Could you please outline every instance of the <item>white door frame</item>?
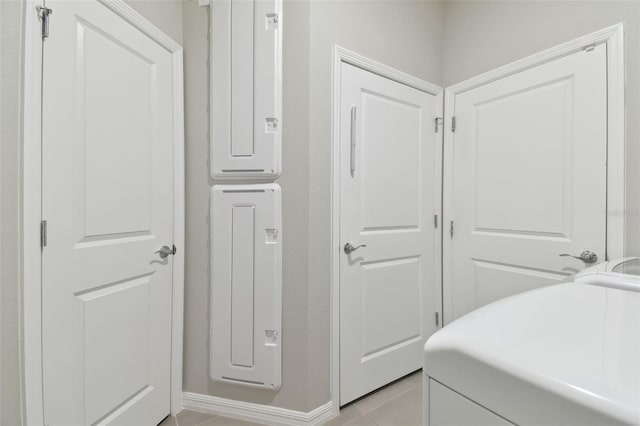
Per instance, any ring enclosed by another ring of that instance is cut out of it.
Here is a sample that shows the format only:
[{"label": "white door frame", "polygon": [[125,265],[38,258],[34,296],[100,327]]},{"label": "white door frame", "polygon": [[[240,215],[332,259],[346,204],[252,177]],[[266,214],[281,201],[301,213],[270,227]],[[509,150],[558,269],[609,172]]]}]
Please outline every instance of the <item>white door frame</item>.
[{"label": "white door frame", "polygon": [[[338,415],[340,408],[340,355],[339,351],[340,331],[340,293],[339,289],[340,281],[340,259],[341,253],[340,238],[340,150],[338,145],[340,137],[341,64],[346,63],[424,92],[434,95],[438,97],[438,103],[442,104],[443,88],[405,73],[338,46],[334,45],[333,53],[332,96],[332,128],[331,147],[332,151],[331,186],[331,252],[330,345],[331,358],[330,363],[330,381],[332,410],[334,415]],[[441,218],[441,182],[436,182],[436,212]],[[441,260],[436,259],[436,283],[441,283]],[[442,241],[441,226],[436,233],[436,246],[440,246]],[[436,147],[436,157],[440,158],[442,154],[442,143],[438,143]],[[436,162],[436,175],[441,176],[441,162]],[[437,299],[441,303],[441,286],[437,285]],[[442,312],[440,303],[438,303],[437,311]]]},{"label": "white door frame", "polygon": [[[625,243],[625,127],[624,34],[623,24],[621,23],[584,36],[516,61],[456,84],[445,89],[445,115],[447,122],[445,126],[443,190],[443,213],[451,212],[453,207],[452,189],[453,185],[452,164],[451,164],[454,139],[450,121],[455,111],[455,96],[461,93],[565,56],[584,50],[596,44],[607,44],[607,85],[608,101],[607,118],[608,122],[607,137],[607,204],[606,259],[623,258]],[[452,260],[452,246],[450,238],[443,238],[443,265],[450,265]],[[443,286],[444,300],[452,300],[450,274],[444,273],[443,278]],[[451,317],[452,306],[443,306],[445,323]],[[444,267],[443,272],[448,270]]]},{"label": "white door frame", "polygon": [[[44,425],[42,353],[42,314],[41,310],[42,294],[40,232],[42,187],[41,112],[42,47],[41,26],[36,7],[43,4],[41,0],[27,0],[25,6],[25,47],[22,116],[23,131],[22,186],[23,237],[22,245],[23,312],[22,317],[23,339],[22,345],[23,357],[23,405],[24,423],[30,425]],[[170,411],[173,415],[182,409],[183,310],[184,268],[184,147],[183,86],[183,48],[121,0],[96,0],[171,53],[173,68],[173,114],[174,127],[173,142],[174,222],[173,227],[174,243],[178,248],[173,265],[171,383]],[[55,32],[55,13],[51,17],[52,33]]]}]

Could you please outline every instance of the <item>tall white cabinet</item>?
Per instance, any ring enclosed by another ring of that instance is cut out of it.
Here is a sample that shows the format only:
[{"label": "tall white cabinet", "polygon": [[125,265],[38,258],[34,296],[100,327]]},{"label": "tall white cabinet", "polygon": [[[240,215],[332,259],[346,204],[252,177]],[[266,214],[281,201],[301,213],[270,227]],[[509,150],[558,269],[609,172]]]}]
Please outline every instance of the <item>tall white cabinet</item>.
[{"label": "tall white cabinet", "polygon": [[217,0],[211,3],[211,35],[210,173],[215,180],[233,183],[214,186],[211,192],[211,338],[210,377],[216,381],[275,390],[281,386],[281,373],[282,227],[281,188],[275,183],[262,183],[279,178],[282,167],[282,137],[282,0]]}]

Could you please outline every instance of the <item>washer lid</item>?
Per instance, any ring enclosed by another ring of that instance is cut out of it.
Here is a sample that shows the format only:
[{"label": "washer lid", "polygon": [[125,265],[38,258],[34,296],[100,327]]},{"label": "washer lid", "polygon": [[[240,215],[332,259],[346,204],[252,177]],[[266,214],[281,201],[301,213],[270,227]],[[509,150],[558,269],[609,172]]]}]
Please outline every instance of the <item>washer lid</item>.
[{"label": "washer lid", "polygon": [[640,276],[640,258],[630,258],[622,261],[616,264],[612,267],[611,272],[632,275]]},{"label": "washer lid", "polygon": [[574,277],[574,281],[580,283],[621,289],[629,291],[640,292],[640,258],[636,257],[629,257],[602,263],[588,268],[580,272]]},{"label": "washer lid", "polygon": [[483,307],[460,318],[433,335],[425,344],[424,365],[425,374],[517,424],[562,424],[599,425],[640,424],[640,292],[579,283],[569,283],[551,286],[517,295]]}]

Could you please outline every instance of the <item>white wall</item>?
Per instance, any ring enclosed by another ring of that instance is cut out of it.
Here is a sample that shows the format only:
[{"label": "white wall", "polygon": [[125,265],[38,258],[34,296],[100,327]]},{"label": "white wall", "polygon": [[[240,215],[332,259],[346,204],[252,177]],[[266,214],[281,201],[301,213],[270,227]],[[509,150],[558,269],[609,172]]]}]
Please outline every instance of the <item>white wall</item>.
[{"label": "white wall", "polygon": [[443,73],[445,85],[450,85],[545,49],[620,22],[625,24],[625,47],[627,143],[626,161],[627,181],[627,207],[624,213],[627,225],[626,244],[626,255],[640,256],[640,154],[640,37],[640,2],[634,1],[451,1],[446,3],[443,50]]},{"label": "white wall", "polygon": [[329,400],[329,287],[330,147],[332,47],[335,43],[435,83],[440,83],[442,3],[437,2],[394,0],[385,1],[365,0],[359,1],[285,0],[284,11],[283,175],[277,182],[283,187],[283,381],[278,393],[213,382],[209,378],[208,352],[210,252],[209,241],[208,190],[214,182],[208,177],[207,102],[208,78],[207,9],[198,9],[195,0],[189,0],[183,5],[185,56],[187,175],[187,220],[184,385],[187,391],[277,406],[302,411],[310,411]]}]

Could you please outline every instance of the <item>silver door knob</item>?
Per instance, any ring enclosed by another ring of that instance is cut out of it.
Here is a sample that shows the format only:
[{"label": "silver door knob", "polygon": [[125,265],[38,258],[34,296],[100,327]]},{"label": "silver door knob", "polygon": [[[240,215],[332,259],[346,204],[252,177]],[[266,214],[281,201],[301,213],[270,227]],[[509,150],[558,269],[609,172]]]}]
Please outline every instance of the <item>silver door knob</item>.
[{"label": "silver door knob", "polygon": [[155,251],[155,253],[159,253],[162,259],[166,258],[170,255],[175,255],[177,251],[175,244],[171,247],[164,245],[159,250]]},{"label": "silver door knob", "polygon": [[559,256],[564,257],[571,257],[582,261],[587,264],[592,264],[597,262],[598,261],[598,257],[596,253],[590,250],[585,250],[578,256],[576,256],[565,253],[559,255]]},{"label": "silver door knob", "polygon": [[362,247],[368,247],[364,244],[362,244],[354,247],[350,242],[347,242],[344,247],[344,253],[348,255]]}]

